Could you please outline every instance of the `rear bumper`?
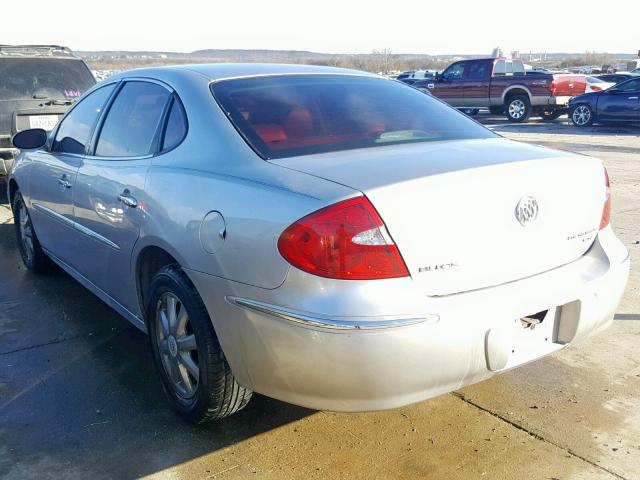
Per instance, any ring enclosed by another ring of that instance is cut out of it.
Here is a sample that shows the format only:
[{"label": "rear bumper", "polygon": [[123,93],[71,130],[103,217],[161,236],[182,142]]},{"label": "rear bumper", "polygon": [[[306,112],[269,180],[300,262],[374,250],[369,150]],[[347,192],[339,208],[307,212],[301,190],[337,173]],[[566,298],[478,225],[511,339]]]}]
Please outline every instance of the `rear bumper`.
[{"label": "rear bumper", "polygon": [[[536,276],[494,287],[442,297],[427,297],[413,290],[408,279],[380,282],[341,282],[334,288],[323,284],[326,279],[317,279],[314,299],[303,295],[299,288],[305,274],[292,268],[284,285],[272,291],[235,284],[194,271],[188,272],[206,304],[226,355],[238,380],[260,393],[288,402],[313,408],[340,411],[360,411],[392,408],[420,401],[487,378],[495,374],[547,355],[609,326],[627,281],[629,266],[628,253],[609,227],[600,233],[591,251],[575,262]],[[519,318],[545,310],[549,311],[543,322],[534,329],[524,329]],[[237,304],[237,298],[250,299],[263,307],[258,309]],[[289,305],[284,309],[290,318],[270,312],[270,306]],[[315,325],[295,320],[301,313],[303,318],[323,320]],[[393,325],[392,320],[401,321],[422,318],[421,322]],[[356,328],[359,320],[374,324],[372,328]],[[346,321],[352,323],[351,328],[337,328]]]},{"label": "rear bumper", "polygon": [[545,96],[537,97],[539,96],[533,96],[531,100],[532,106],[554,106],[560,108],[567,109],[569,101],[572,97],[568,96],[553,96],[549,97]]}]

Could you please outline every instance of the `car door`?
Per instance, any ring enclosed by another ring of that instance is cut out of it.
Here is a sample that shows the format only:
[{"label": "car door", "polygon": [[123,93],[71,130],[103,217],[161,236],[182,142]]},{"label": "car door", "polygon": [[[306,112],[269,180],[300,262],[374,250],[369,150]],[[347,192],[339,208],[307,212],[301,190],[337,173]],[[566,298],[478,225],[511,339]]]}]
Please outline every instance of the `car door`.
[{"label": "car door", "polygon": [[464,83],[463,79],[465,68],[465,62],[458,62],[449,66],[438,78],[438,80],[433,82],[432,94],[453,106],[464,106],[464,94],[463,89]]},{"label": "car door", "polygon": [[42,246],[50,253],[66,263],[74,266],[75,240],[73,197],[78,168],[82,163],[86,149],[103,108],[113,91],[116,84],[109,84],[92,92],[77,103],[64,118],[53,134],[48,148],[29,154],[33,161],[30,177],[30,205],[32,209],[32,220]]},{"label": "car door", "polygon": [[640,122],[640,79],[634,79],[614,86],[600,94],[597,105],[598,111],[598,120],[608,122],[631,122],[635,123]]},{"label": "car door", "polygon": [[463,79],[463,84],[464,106],[471,107],[480,107],[488,105],[489,97],[490,76],[492,64],[484,60],[478,60],[476,61],[468,62],[465,68]]},{"label": "car door", "polygon": [[78,259],[77,269],[93,283],[134,314],[137,303],[136,290],[131,269],[131,254],[146,214],[145,203],[145,180],[153,155],[159,151],[164,121],[173,93],[166,85],[148,80],[132,80],[123,81],[107,109],[106,113],[95,133],[90,154],[79,167],[74,198],[74,210],[76,226],[82,233],[76,255]]}]

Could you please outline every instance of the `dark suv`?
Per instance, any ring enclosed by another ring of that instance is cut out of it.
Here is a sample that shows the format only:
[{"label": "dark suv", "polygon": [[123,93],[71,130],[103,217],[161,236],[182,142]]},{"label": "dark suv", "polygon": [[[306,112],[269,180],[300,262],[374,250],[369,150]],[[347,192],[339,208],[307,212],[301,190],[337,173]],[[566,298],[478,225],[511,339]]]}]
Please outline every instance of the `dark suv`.
[{"label": "dark suv", "polygon": [[43,128],[48,131],[52,129],[71,104],[96,82],[91,72],[83,60],[74,55],[68,48],[59,46],[18,46],[0,45],[0,176],[5,175],[9,172],[17,151],[11,144],[11,136],[21,130],[32,128]]}]

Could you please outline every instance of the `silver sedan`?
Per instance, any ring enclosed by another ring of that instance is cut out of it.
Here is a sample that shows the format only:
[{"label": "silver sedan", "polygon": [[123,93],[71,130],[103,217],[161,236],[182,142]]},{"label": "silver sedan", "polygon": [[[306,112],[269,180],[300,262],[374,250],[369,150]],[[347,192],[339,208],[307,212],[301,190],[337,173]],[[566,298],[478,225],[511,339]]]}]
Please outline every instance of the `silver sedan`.
[{"label": "silver sedan", "polygon": [[53,261],[142,330],[147,332],[164,390],[175,409],[194,423],[225,417],[245,407],[253,391],[306,407],[344,411],[392,408],[429,398],[550,354],[609,325],[626,284],[629,267],[628,253],[611,229],[609,181],[600,160],[507,141],[434,98],[401,83],[358,71],[305,66],[217,64],[145,69],[114,75],[85,94],[50,134],[38,129],[19,132],[12,141],[21,151],[8,183],[20,251],[29,270],[43,272]]}]

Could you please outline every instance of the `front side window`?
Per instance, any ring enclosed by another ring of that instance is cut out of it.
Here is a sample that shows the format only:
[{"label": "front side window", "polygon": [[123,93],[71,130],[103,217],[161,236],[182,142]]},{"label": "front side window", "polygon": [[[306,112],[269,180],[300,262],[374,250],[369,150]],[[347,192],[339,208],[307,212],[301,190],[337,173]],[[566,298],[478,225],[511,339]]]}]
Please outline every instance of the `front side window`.
[{"label": "front side window", "polygon": [[62,121],[58,129],[53,145],[52,151],[77,154],[84,154],[86,146],[90,140],[91,134],[104,107],[116,84],[109,84],[92,92],[78,103]]},{"label": "front side window", "polygon": [[436,99],[402,83],[379,78],[344,75],[282,75],[221,81],[213,84],[211,88],[216,99],[236,128],[259,155],[266,159],[287,157],[358,148],[380,147],[397,144],[458,139],[487,138],[495,136],[490,131]]},{"label": "front side window", "polygon": [[464,72],[465,67],[463,63],[458,63],[451,66],[445,71],[443,75],[446,79],[451,80],[458,80],[462,79]]},{"label": "front side window", "polygon": [[129,157],[142,156],[154,153],[152,149],[158,132],[166,104],[171,97],[171,93],[166,88],[154,83],[139,81],[126,82],[109,108],[98,139],[95,155],[109,157]]},{"label": "front side window", "polygon": [[620,91],[627,92],[633,92],[640,91],[640,79],[636,80],[630,81],[629,82],[619,85],[618,84],[615,88]]}]

